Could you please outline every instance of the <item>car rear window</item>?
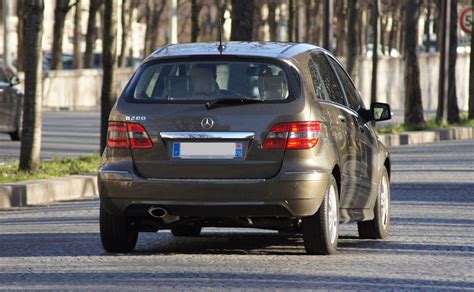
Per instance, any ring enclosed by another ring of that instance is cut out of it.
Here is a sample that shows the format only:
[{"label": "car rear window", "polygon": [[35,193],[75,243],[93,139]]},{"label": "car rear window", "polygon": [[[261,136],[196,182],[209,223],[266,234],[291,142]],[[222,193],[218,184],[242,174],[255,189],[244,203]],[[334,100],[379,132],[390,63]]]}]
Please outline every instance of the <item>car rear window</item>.
[{"label": "car rear window", "polygon": [[128,98],[134,101],[171,103],[176,102],[204,102],[220,98],[236,98],[241,97],[258,99],[271,102],[280,102],[288,100],[291,96],[291,86],[285,69],[286,65],[275,62],[248,60],[191,60],[158,61],[147,63],[138,71],[127,92]]}]

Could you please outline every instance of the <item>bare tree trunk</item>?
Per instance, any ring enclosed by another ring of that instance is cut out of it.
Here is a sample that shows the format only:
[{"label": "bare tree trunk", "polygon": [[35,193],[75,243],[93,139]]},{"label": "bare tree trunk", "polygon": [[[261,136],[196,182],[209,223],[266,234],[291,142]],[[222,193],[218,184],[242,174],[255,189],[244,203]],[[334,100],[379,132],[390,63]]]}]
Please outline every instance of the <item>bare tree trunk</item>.
[{"label": "bare tree trunk", "polygon": [[287,28],[288,40],[290,42],[294,42],[295,40],[295,13],[296,7],[295,1],[298,1],[296,0],[289,0],[289,5],[288,24]]},{"label": "bare tree trunk", "polygon": [[[364,9],[360,8],[358,10],[359,17],[358,26],[359,30],[358,31],[358,44],[359,46],[358,51],[361,55],[366,53],[367,41],[367,35],[366,31],[367,25],[367,21]],[[362,2],[359,2],[360,6],[362,6]]]},{"label": "bare tree trunk", "polygon": [[430,1],[428,0],[427,3],[427,12],[426,19],[424,25],[424,35],[426,38],[424,45],[427,53],[431,52],[430,51],[431,42],[430,41],[430,26],[431,12],[431,8]]},{"label": "bare tree trunk", "polygon": [[199,19],[201,8],[201,1],[199,0],[191,0],[191,42],[197,42],[200,34],[200,26]]},{"label": "bare tree trunk", "polygon": [[329,51],[333,51],[333,21],[334,5],[333,0],[324,0],[323,9],[323,47]]},{"label": "bare tree trunk", "polygon": [[312,31],[312,14],[311,16],[312,11],[313,1],[311,0],[304,0],[305,21],[304,34],[304,42],[309,43],[311,43]]},{"label": "bare tree trunk", "polygon": [[313,33],[314,43],[319,46],[321,46],[322,42],[322,20],[320,16],[319,18],[319,12],[323,2],[323,0],[316,0],[313,11],[314,30]]},{"label": "bare tree trunk", "polygon": [[295,2],[295,12],[294,27],[295,25],[294,33],[295,33],[294,37],[294,41],[296,42],[300,42],[301,38],[300,29],[300,4],[299,0],[294,0]]},{"label": "bare tree trunk", "polygon": [[231,0],[232,6],[232,18],[231,41],[252,41],[253,16],[254,4],[254,0]]},{"label": "bare tree trunk", "polygon": [[102,60],[103,72],[103,78],[101,94],[101,135],[100,152],[102,153],[106,146],[107,138],[108,120],[111,109],[116,99],[115,81],[116,79],[116,60],[117,42],[116,38],[117,32],[117,19],[116,10],[117,0],[105,0],[103,39],[103,44],[102,48],[103,52]]},{"label": "bare tree trunk", "polygon": [[63,51],[62,49],[63,45],[63,39],[65,20],[67,14],[70,9],[69,4],[70,0],[56,0],[56,4],[54,16],[53,41],[52,53],[51,68],[53,70],[59,70],[63,68],[63,59],[62,55]]},{"label": "bare tree trunk", "polygon": [[420,7],[420,0],[405,0],[405,36],[404,40],[405,62],[405,77],[404,75],[405,89],[404,118],[405,123],[414,125],[419,124],[424,124],[424,117],[421,92],[420,81],[419,53],[418,36],[418,19]]},{"label": "bare tree trunk", "polygon": [[406,16],[406,12],[405,5],[401,5],[400,19],[401,19],[400,23],[399,24],[399,34],[398,45],[399,51],[402,55],[405,54],[404,47],[405,49],[405,43],[404,45],[406,29],[406,24],[404,20]]},{"label": "bare tree trunk", "polygon": [[157,48],[158,44],[158,30],[161,17],[166,5],[166,1],[159,1],[159,5],[155,0],[148,0],[148,9],[149,13],[147,19],[147,25],[145,35],[145,49],[144,47],[145,56],[153,52]]},{"label": "bare tree trunk", "polygon": [[225,17],[225,13],[228,7],[229,0],[214,0],[214,3],[218,10],[218,19],[217,24],[213,26],[212,31],[213,31],[213,35],[217,35],[218,38],[219,29],[219,23],[222,25],[224,25]]},{"label": "bare tree trunk", "polygon": [[23,28],[25,12],[24,13],[25,7],[25,1],[27,0],[18,0],[17,3],[17,9],[18,23],[17,32],[18,30],[17,36],[18,40],[17,49],[17,70],[19,71],[23,71],[24,69],[23,63],[24,61],[24,51],[23,53],[24,41]]},{"label": "bare tree trunk", "polygon": [[448,87],[448,108],[447,119],[449,123],[459,123],[460,119],[460,114],[458,105],[457,101],[456,80],[456,68],[457,50],[458,40],[457,33],[458,25],[457,0],[451,0],[451,6],[450,13],[451,11],[450,34],[449,44],[450,48],[449,50]]},{"label": "bare tree trunk", "polygon": [[448,110],[449,82],[449,67],[450,59],[449,54],[450,48],[450,38],[449,36],[451,32],[450,23],[450,19],[451,15],[450,10],[451,6],[449,4],[452,2],[449,0],[444,1],[440,1],[438,6],[439,14],[439,25],[440,23],[439,31],[438,44],[440,51],[438,89],[438,103],[436,115],[436,122],[439,124],[443,124],[447,122]]},{"label": "bare tree trunk", "polygon": [[390,32],[388,38],[388,50],[389,50],[388,54],[390,55],[392,51],[395,47],[396,34],[398,33],[398,27],[399,25],[397,20],[393,19],[392,26],[391,24]]},{"label": "bare tree trunk", "polygon": [[468,118],[470,119],[474,119],[474,67],[473,63],[474,55],[474,38],[471,34],[471,44],[470,59],[469,80],[469,101]]},{"label": "bare tree trunk", "polygon": [[86,47],[84,55],[84,68],[94,68],[94,52],[95,42],[97,37],[96,32],[96,16],[99,9],[102,4],[102,0],[90,0],[89,12],[87,29],[86,40]]},{"label": "bare tree trunk", "polygon": [[25,90],[23,112],[23,122],[19,169],[25,171],[33,171],[39,168],[40,164],[41,139],[42,99],[42,40],[44,0],[29,0],[24,2],[23,32],[24,48],[25,64],[29,64],[25,68]]},{"label": "bare tree trunk", "polygon": [[386,47],[386,33],[388,25],[388,16],[384,16],[382,13],[380,16],[380,23],[379,21],[380,29],[380,39],[379,41],[380,45],[383,55],[386,55],[390,53],[391,52],[387,52]]},{"label": "bare tree trunk", "polygon": [[83,34],[82,36],[81,17],[81,0],[77,0],[76,4],[75,5],[74,26],[73,49],[73,66],[76,70],[77,69],[82,67],[82,57],[81,46],[82,40]]},{"label": "bare tree trunk", "polygon": [[276,19],[276,11],[277,5],[276,0],[269,0],[268,5],[269,14],[268,15],[268,22],[270,38],[270,41],[277,41],[277,33],[278,25]]},{"label": "bare tree trunk", "polygon": [[126,61],[125,58],[128,52],[127,50],[128,42],[128,38],[131,28],[132,22],[133,10],[135,6],[132,0],[123,0],[122,5],[121,18],[122,28],[120,54],[117,61],[118,67],[122,67],[126,65]]},{"label": "bare tree trunk", "polygon": [[[346,30],[345,32],[346,24],[346,15],[345,0],[339,0],[336,2],[337,20],[337,25],[336,46],[336,56],[340,56],[344,55],[344,42],[346,38]],[[351,2],[352,0],[348,1]]]},{"label": "bare tree trunk", "polygon": [[358,46],[357,39],[357,25],[358,21],[357,0],[349,0],[348,7],[348,22],[347,24],[348,34],[346,46],[346,67],[349,74],[353,75],[354,70],[357,59],[358,52],[357,51]]},{"label": "bare tree trunk", "polygon": [[379,36],[379,0],[374,0],[372,15],[373,42],[372,66],[371,87],[371,103],[376,102],[377,98],[377,87],[378,65],[378,58]]},{"label": "bare tree trunk", "polygon": [[252,40],[257,40],[255,41],[261,40],[261,30],[264,25],[263,16],[261,6],[262,8],[263,4],[262,0],[255,0],[254,2],[255,8],[254,6],[253,23]]}]

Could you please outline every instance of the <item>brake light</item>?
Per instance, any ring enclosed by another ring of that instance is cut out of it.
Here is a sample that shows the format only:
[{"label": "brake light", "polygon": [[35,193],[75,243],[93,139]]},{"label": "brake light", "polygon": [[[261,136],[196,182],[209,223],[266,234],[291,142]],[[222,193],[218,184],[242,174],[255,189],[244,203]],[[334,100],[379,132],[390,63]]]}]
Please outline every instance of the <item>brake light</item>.
[{"label": "brake light", "polygon": [[153,144],[146,131],[142,125],[135,123],[116,122],[112,121],[113,122],[109,122],[108,131],[108,137],[107,144],[109,148],[114,149],[145,149],[152,148]]},{"label": "brake light", "polygon": [[310,149],[316,146],[319,138],[321,122],[293,122],[291,123],[282,123],[274,125],[268,134],[262,145],[263,149]]}]

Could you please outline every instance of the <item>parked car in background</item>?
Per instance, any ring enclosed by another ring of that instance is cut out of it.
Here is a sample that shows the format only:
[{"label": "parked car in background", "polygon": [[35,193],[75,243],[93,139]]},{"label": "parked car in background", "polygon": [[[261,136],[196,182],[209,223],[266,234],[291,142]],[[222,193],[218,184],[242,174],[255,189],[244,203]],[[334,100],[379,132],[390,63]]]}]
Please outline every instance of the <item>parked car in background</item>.
[{"label": "parked car in background", "polygon": [[0,65],[0,132],[7,133],[9,134],[12,140],[19,141],[21,137],[22,109],[23,101],[23,93],[16,87],[20,82],[19,78],[12,72],[14,71]]},{"label": "parked car in background", "polygon": [[109,118],[107,146],[103,154],[98,180],[100,196],[100,230],[103,247],[110,252],[128,252],[135,248],[138,233],[170,229],[175,236],[199,236],[202,227],[244,227],[270,229],[302,235],[308,254],[332,254],[337,250],[339,223],[358,222],[359,238],[383,239],[388,236],[390,217],[390,160],[388,151],[378,138],[370,122],[391,119],[390,106],[375,102],[367,110],[353,82],[340,63],[327,51],[309,44],[249,42],[229,42],[219,49],[217,43],[201,43],[170,45],[158,50],[146,59],[136,72],[113,108]]}]

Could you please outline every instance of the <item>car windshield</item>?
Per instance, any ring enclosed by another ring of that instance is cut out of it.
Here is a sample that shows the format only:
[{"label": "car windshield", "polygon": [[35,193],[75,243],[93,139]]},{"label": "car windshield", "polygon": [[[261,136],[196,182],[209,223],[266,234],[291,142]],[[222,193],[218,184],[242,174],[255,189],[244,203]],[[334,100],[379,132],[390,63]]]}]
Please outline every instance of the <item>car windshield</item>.
[{"label": "car windshield", "polygon": [[271,63],[241,60],[237,61],[194,61],[160,62],[148,64],[139,72],[132,95],[134,100],[141,101],[184,101],[200,101],[204,102],[221,98],[237,98],[258,99],[264,101],[283,101],[289,97],[288,80],[284,70],[281,66]]}]

